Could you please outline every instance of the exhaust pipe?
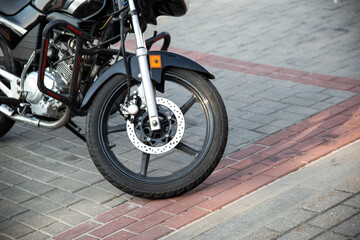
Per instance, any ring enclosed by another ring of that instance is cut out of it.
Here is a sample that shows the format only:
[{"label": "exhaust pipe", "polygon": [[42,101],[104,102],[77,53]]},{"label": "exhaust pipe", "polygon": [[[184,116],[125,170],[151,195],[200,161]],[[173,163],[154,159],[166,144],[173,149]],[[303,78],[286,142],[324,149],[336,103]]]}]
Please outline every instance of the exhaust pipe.
[{"label": "exhaust pipe", "polygon": [[0,105],[0,112],[2,113],[11,119],[15,121],[19,122],[36,127],[40,127],[50,129],[55,129],[59,128],[63,126],[69,122],[71,118],[70,116],[70,112],[69,108],[66,108],[66,110],[64,114],[59,120],[53,121],[47,121],[38,119],[34,117],[28,117],[22,116],[16,113],[14,115],[14,111],[12,109],[5,105]]}]

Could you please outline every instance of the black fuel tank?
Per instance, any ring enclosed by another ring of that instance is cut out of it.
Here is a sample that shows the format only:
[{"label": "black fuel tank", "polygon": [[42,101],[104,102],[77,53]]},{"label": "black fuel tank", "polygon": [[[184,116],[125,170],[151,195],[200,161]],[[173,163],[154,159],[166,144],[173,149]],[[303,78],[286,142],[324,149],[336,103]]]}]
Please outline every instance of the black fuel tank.
[{"label": "black fuel tank", "polygon": [[76,18],[83,19],[88,19],[100,12],[104,7],[106,3],[106,0],[32,0],[32,5],[44,14],[48,14],[52,12],[57,11],[64,12],[69,14]]}]

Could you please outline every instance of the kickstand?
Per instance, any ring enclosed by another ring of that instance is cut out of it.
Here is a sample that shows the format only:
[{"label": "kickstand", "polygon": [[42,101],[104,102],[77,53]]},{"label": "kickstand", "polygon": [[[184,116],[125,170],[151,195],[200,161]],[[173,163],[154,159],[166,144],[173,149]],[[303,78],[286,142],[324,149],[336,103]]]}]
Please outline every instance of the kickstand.
[{"label": "kickstand", "polygon": [[81,133],[81,128],[75,123],[71,120],[65,125],[65,127],[81,139],[85,142],[86,142],[86,138],[84,134]]}]

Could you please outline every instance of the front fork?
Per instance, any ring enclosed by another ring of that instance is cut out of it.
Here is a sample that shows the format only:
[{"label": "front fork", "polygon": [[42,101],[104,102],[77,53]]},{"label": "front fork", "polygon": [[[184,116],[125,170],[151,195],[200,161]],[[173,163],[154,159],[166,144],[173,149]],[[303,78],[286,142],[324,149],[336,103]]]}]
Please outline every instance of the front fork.
[{"label": "front fork", "polygon": [[132,24],[135,36],[137,49],[136,50],[136,55],[138,60],[140,71],[142,83],[143,87],[139,88],[140,91],[143,90],[143,93],[138,93],[145,96],[147,110],[148,112],[151,129],[153,131],[160,130],[160,124],[155,95],[154,87],[153,86],[150,75],[148,59],[148,51],[146,47],[144,37],[140,25],[137,11],[133,0],[129,0],[130,13],[132,17]]}]

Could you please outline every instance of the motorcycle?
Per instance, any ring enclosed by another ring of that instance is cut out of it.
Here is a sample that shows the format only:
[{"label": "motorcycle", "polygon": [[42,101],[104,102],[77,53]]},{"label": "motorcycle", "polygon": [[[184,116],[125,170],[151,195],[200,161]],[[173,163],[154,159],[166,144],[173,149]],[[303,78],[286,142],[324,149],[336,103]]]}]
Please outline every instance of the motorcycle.
[{"label": "motorcycle", "polygon": [[[148,24],[157,24],[157,16],[183,16],[188,10],[188,0],[0,0],[0,137],[4,136],[13,126],[15,122],[48,129],[57,129],[64,126],[86,142],[91,157],[99,172],[112,184],[123,191],[136,196],[153,199],[174,197],[195,188],[211,174],[221,159],[227,142],[228,126],[226,110],[222,98],[210,80],[215,78],[213,74],[191,59],[167,51],[170,43],[170,35],[164,32],[144,40],[144,34]],[[136,44],[135,54],[126,50],[125,40],[129,35],[134,36]],[[85,134],[72,118],[86,116]],[[150,51],[153,44],[160,40],[164,41],[160,51]],[[117,42],[119,47],[115,48]]]}]

